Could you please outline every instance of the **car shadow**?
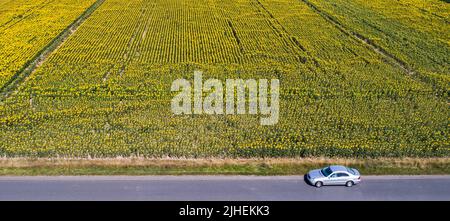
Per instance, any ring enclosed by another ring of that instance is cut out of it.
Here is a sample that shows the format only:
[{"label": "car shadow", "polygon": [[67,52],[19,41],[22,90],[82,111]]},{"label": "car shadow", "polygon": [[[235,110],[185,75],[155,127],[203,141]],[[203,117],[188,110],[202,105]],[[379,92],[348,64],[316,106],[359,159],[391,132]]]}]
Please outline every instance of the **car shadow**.
[{"label": "car shadow", "polygon": [[307,178],[307,174],[306,174],[302,177],[304,178],[304,182],[309,186],[313,187],[315,186],[311,183],[309,181]]}]

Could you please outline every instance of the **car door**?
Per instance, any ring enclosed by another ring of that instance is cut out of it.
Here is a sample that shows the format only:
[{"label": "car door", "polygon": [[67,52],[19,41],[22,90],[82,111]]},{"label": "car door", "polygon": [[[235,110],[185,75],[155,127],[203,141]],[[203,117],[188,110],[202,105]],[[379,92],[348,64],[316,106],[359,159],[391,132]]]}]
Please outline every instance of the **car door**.
[{"label": "car door", "polygon": [[350,178],[348,174],[347,173],[339,172],[341,173],[337,173],[337,175],[336,184],[341,185],[347,184],[346,183],[349,179]]},{"label": "car door", "polygon": [[333,174],[329,175],[328,179],[326,180],[328,180],[327,185],[336,185],[338,184],[338,180],[339,178],[337,174],[338,173],[331,173]]}]

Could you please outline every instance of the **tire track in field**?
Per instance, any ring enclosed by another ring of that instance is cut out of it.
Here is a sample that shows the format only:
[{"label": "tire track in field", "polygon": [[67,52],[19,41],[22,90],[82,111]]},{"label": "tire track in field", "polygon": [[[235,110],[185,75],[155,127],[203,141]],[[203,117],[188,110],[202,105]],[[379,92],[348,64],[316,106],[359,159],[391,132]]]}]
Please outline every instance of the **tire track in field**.
[{"label": "tire track in field", "polygon": [[434,16],[439,19],[443,20],[445,23],[450,24],[450,21],[445,17],[428,10],[424,8],[418,7],[417,5],[411,4],[407,2],[404,2],[398,1],[399,4],[409,7],[412,7],[417,9],[422,12],[427,13],[433,16]]},{"label": "tire track in field", "polygon": [[307,0],[300,0],[304,3],[311,9],[318,14],[328,22],[330,23],[339,30],[346,35],[352,37],[358,41],[361,42],[377,53],[388,59],[387,62],[400,68],[409,75],[414,75],[416,74],[414,70],[408,66],[408,64],[399,58],[389,52],[362,34],[354,31],[345,26],[335,18],[327,13],[321,10],[315,5]]},{"label": "tire track in field", "polygon": [[376,53],[383,57],[383,61],[395,67],[397,67],[408,75],[413,77],[417,80],[431,86],[432,87],[436,97],[443,97],[448,93],[446,88],[441,86],[434,79],[426,75],[415,70],[406,62],[394,55],[362,34],[355,31],[349,28],[344,25],[334,17],[318,8],[316,5],[307,0],[299,0],[305,4],[313,11],[319,15],[343,33],[348,36],[363,44]]},{"label": "tire track in field", "polygon": [[11,78],[7,83],[0,88],[0,102],[4,101],[13,94],[17,93],[19,87],[36,69],[38,67],[45,62],[47,58],[63,44],[78,28],[82,23],[106,0],[97,0],[88,8],[73,22],[62,32],[56,37],[30,60],[15,74]]},{"label": "tire track in field", "polygon": [[[312,53],[305,48],[298,40],[296,36],[292,35],[281,23],[259,0],[254,0],[257,4],[274,22],[270,21],[272,20],[267,19],[269,24],[271,27],[282,40],[288,45],[292,45],[294,50],[298,57],[298,59],[302,64],[306,63],[308,58],[312,60],[316,68],[318,68],[323,71],[320,65],[320,62],[316,59]],[[275,24],[281,28],[281,30],[276,27]],[[306,58],[302,53],[302,52],[306,54],[307,56]]]},{"label": "tire track in field", "polygon": [[241,41],[238,35],[236,30],[233,25],[231,20],[229,19],[227,19],[228,26],[229,26],[232,32],[234,38],[236,42],[239,47],[239,49],[242,55],[243,54],[245,53],[244,50],[243,45],[242,47]]},{"label": "tire track in field", "polygon": [[[120,63],[119,76],[122,76],[125,71],[126,68],[130,63],[133,59],[135,55],[135,53],[139,51],[139,47],[148,31],[148,25],[149,19],[147,19],[146,15],[147,11],[152,11],[152,8],[148,8],[145,2],[144,2],[140,10],[139,18],[137,19],[138,23],[135,28],[129,40],[125,51],[123,55],[122,60]],[[140,30],[143,30],[143,33],[139,36]]]},{"label": "tire track in field", "polygon": [[[148,8],[145,2],[141,6],[140,4],[139,16],[136,20],[138,24],[134,28],[129,39],[121,60],[117,63],[119,63],[119,69],[116,75],[122,77],[127,67],[133,60],[136,52],[139,51],[139,47],[144,38],[147,33],[148,29],[148,24],[149,20],[146,16],[147,11],[151,11],[152,8]],[[112,111],[105,113],[106,121],[103,127],[107,132],[109,136],[111,132],[115,126],[113,114],[117,112],[118,107],[123,104],[122,98],[120,98],[119,101],[112,103],[110,107]],[[111,69],[103,76],[102,82],[105,83],[109,80],[110,76],[112,73]],[[139,33],[143,30],[142,34]],[[130,3],[128,6],[132,4]]]},{"label": "tire track in field", "polygon": [[[21,14],[22,17],[18,18],[20,19],[15,20],[15,17],[12,18],[3,24],[0,25],[0,29],[3,29],[0,31],[4,31],[7,30],[12,27],[29,17],[35,14],[36,12],[37,11],[44,8],[55,1],[56,0],[49,0],[51,1],[43,2],[42,4],[32,7]],[[13,24],[10,24],[11,23]],[[10,26],[7,26],[8,25]],[[6,26],[8,27],[5,27]],[[6,28],[3,28],[4,27]]]}]

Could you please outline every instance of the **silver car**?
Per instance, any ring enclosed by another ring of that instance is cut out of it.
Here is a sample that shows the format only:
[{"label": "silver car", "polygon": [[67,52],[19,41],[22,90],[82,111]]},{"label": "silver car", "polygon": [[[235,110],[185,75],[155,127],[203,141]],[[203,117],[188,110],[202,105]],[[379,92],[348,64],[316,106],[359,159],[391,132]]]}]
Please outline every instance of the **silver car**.
[{"label": "silver car", "polygon": [[306,176],[307,180],[313,185],[319,188],[324,185],[344,185],[350,187],[361,182],[361,177],[359,171],[353,168],[349,168],[344,166],[339,166],[336,165],[310,171]]}]

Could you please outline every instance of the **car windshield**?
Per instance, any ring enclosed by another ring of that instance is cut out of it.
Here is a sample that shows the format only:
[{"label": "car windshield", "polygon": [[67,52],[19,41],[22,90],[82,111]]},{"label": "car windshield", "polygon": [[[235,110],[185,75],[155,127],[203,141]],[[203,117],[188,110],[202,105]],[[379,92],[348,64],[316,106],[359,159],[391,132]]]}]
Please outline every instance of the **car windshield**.
[{"label": "car windshield", "polygon": [[324,176],[327,177],[332,173],[332,169],[331,171],[330,167],[325,167],[327,168],[323,168],[321,171]]}]

